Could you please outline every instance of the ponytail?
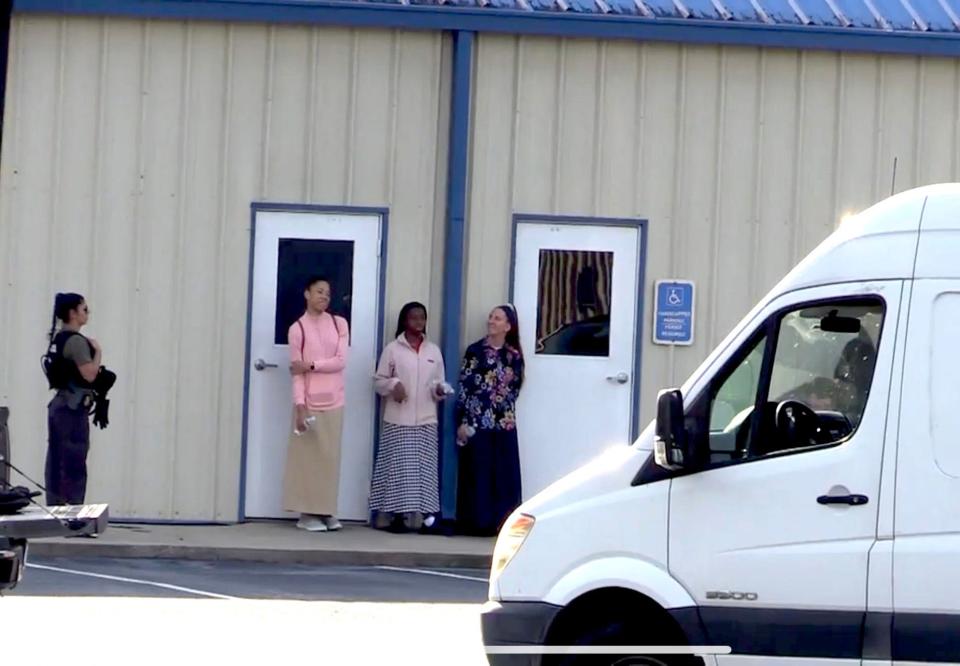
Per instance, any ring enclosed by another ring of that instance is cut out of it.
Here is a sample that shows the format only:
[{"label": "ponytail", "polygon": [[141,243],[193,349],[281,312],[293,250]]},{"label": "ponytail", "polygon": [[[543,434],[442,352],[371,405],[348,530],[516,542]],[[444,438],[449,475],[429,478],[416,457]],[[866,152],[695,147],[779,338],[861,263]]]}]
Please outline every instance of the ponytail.
[{"label": "ponytail", "polygon": [[55,297],[55,301],[53,310],[50,330],[48,334],[48,340],[52,343],[54,336],[56,332],[57,324],[57,312],[58,304],[61,298],[62,294],[58,292]]},{"label": "ponytail", "polygon": [[71,311],[77,309],[85,300],[82,295],[75,293],[60,293],[58,292],[55,297],[51,327],[48,337],[52,343],[56,330],[58,320],[64,323],[68,323]]}]

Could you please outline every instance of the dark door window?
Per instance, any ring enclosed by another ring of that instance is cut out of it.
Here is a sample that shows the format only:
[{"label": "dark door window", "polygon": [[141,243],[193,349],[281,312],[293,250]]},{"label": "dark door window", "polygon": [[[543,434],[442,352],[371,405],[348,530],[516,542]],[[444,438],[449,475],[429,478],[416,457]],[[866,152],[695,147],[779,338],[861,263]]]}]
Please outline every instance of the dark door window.
[{"label": "dark door window", "polygon": [[288,329],[303,313],[305,307],[303,294],[306,281],[314,276],[325,276],[331,283],[331,299],[330,312],[343,317],[350,323],[352,289],[354,241],[337,240],[290,239],[279,239],[275,334],[275,345],[286,345]]},{"label": "dark door window", "polygon": [[548,249],[541,249],[539,255],[539,276],[537,310],[537,354],[554,355],[608,357],[609,353],[612,286],[613,252]]}]

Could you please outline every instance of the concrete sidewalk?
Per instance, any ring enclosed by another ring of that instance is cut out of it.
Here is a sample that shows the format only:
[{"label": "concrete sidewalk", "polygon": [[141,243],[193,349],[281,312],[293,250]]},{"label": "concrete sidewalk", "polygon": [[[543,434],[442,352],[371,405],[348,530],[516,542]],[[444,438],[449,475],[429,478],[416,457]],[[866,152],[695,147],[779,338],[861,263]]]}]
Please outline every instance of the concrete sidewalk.
[{"label": "concrete sidewalk", "polygon": [[348,565],[465,568],[489,569],[495,542],[493,538],[386,533],[363,525],[345,523],[341,532],[309,533],[295,528],[292,521],[257,521],[230,525],[188,526],[111,523],[106,531],[96,539],[80,538],[35,539],[29,542],[30,556],[164,558],[203,560],[229,560],[327,565]]}]

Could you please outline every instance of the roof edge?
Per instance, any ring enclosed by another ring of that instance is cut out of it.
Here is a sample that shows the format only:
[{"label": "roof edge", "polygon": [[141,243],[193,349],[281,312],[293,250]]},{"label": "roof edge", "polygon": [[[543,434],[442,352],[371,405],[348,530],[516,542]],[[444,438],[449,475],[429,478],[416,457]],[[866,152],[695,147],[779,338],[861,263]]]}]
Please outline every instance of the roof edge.
[{"label": "roof edge", "polygon": [[445,6],[407,5],[365,2],[278,0],[14,0],[14,13],[128,17],[158,19],[334,25],[420,30],[461,31],[664,42],[920,55],[960,57],[960,33],[891,31],[813,26],[775,25],[692,19],[656,18]]}]

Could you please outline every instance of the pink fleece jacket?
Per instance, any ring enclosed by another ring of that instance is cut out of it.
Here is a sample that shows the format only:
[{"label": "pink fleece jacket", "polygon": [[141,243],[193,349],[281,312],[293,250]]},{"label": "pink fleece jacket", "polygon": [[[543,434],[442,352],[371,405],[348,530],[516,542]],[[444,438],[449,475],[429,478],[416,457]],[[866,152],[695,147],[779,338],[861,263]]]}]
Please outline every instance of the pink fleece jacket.
[{"label": "pink fleece jacket", "polygon": [[288,342],[291,361],[301,360],[315,365],[315,369],[303,375],[293,375],[293,399],[295,405],[305,405],[311,411],[321,411],[335,409],[343,406],[345,401],[345,387],[344,370],[346,366],[349,343],[348,322],[337,315],[335,324],[333,315],[326,312],[318,316],[306,313],[288,329]]},{"label": "pink fleece jacket", "polygon": [[[385,397],[384,420],[389,423],[406,426],[417,426],[437,423],[437,399],[434,392],[435,383],[444,381],[445,372],[442,354],[438,346],[425,338],[417,352],[407,341],[405,335],[401,335],[384,348],[375,376],[374,385],[376,392]],[[400,381],[404,386],[407,396],[405,402],[399,403],[389,395]]]}]

